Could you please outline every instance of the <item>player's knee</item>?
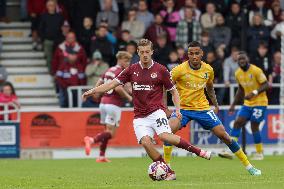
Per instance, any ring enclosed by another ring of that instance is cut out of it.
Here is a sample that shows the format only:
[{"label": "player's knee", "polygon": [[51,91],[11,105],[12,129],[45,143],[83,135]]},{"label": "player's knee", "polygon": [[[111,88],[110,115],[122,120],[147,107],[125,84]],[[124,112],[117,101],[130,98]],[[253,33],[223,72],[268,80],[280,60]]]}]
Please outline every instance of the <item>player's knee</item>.
[{"label": "player's knee", "polygon": [[145,148],[150,146],[151,144],[152,146],[152,139],[148,136],[144,136],[140,141],[141,145]]},{"label": "player's knee", "polygon": [[219,136],[220,140],[226,144],[227,144],[231,143],[231,139],[232,140],[230,136],[229,137],[228,133],[225,132],[223,133]]},{"label": "player's knee", "polygon": [[259,130],[259,124],[257,123],[252,123],[251,125],[251,129],[253,133],[260,131]]},{"label": "player's knee", "polygon": [[169,122],[169,124],[173,133],[175,133],[179,130],[180,122],[178,119],[170,119]]}]

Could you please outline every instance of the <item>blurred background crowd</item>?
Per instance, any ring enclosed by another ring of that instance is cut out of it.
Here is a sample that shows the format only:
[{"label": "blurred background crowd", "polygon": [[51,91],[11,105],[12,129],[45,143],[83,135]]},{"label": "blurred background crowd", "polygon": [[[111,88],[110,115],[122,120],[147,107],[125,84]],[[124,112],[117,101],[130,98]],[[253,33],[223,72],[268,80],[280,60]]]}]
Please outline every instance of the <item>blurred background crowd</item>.
[{"label": "blurred background crowd", "polygon": [[[135,63],[140,60],[136,52],[136,41],[142,38],[150,39],[154,44],[154,60],[164,65],[170,70],[175,66],[187,60],[187,44],[194,40],[200,42],[204,51],[204,61],[211,65],[215,72],[215,83],[228,85],[236,83],[234,73],[238,66],[236,60],[238,51],[245,50],[249,54],[251,63],[263,69],[271,85],[280,82],[280,66],[281,58],[280,47],[281,37],[284,33],[284,0],[145,0],[27,0],[23,0],[23,12],[26,11],[27,17],[22,18],[31,20],[31,36],[33,40],[33,51],[44,51],[49,69],[50,74],[54,76],[57,86],[61,107],[68,107],[66,88],[70,86],[87,85],[93,86],[103,73],[110,67],[116,64],[115,56],[118,51],[125,50],[133,55],[131,63]],[[228,88],[216,89],[219,104],[228,104]],[[270,87],[270,104],[279,104],[279,89]],[[5,21],[5,9],[2,5],[5,0],[0,0],[1,20]],[[98,102],[91,98],[91,102],[87,102],[85,106],[96,106]]]}]

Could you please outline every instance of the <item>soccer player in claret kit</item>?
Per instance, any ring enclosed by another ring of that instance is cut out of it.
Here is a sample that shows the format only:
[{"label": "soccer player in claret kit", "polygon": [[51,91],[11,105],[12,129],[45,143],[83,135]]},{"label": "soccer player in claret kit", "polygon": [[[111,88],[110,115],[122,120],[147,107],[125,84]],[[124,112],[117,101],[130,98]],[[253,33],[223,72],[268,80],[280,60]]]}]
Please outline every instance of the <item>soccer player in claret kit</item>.
[{"label": "soccer player in claret kit", "polygon": [[[121,115],[121,108],[120,108],[123,104],[125,99],[131,102],[132,98],[121,85],[120,85],[104,93],[101,99],[101,102],[99,107],[101,116],[101,124],[106,125],[106,130],[98,134],[94,137],[87,136],[84,138],[86,155],[89,155],[91,150],[91,144],[96,143],[100,143],[100,154],[99,158],[97,158],[96,162],[111,162],[105,156],[105,152],[107,147],[108,141],[115,136],[115,133],[120,121]],[[132,55],[125,51],[119,51],[116,55],[117,61],[117,65],[110,68],[105,72],[100,80],[96,83],[95,87],[102,85],[102,84],[111,82],[115,78],[126,68],[129,66]]]},{"label": "soccer player in claret kit", "polygon": [[[194,41],[189,44],[188,53],[189,60],[182,63],[174,68],[171,73],[172,79],[176,86],[181,98],[181,109],[177,112],[182,114],[182,119],[181,121],[175,111],[169,120],[173,133],[186,126],[190,120],[194,120],[200,124],[204,129],[212,131],[220,140],[226,144],[229,148],[241,161],[251,175],[261,175],[261,171],[253,167],[249,162],[247,157],[236,141],[231,139],[229,135],[225,130],[217,115],[219,109],[213,85],[214,75],[213,68],[208,64],[202,61],[203,52],[198,42]],[[170,162],[172,145],[165,143],[164,151],[165,161]],[[204,89],[206,89],[207,93],[215,108],[215,112],[210,109],[209,103],[205,95]]]},{"label": "soccer player in claret kit", "polygon": [[[164,88],[172,94],[172,98],[175,105],[177,118],[181,120],[180,107],[180,102],[179,95],[175,87],[170,78],[170,75],[166,68],[160,64],[153,61],[151,57],[153,53],[153,46],[152,42],[146,39],[141,39],[138,44],[138,49],[137,51],[140,58],[139,62],[131,65],[127,68],[116,78],[109,83],[104,84],[98,87],[92,89],[84,93],[81,97],[84,99],[97,93],[103,93],[128,82],[131,82],[135,117],[133,121],[134,129],[138,143],[140,143],[145,149],[150,158],[155,162],[156,161],[165,162],[160,153],[155,148],[153,141],[154,134],[156,133],[163,142],[167,142],[178,147],[194,153],[206,159],[210,159],[210,153],[200,149],[192,145],[188,142],[176,135],[172,134],[165,111],[165,107],[163,103],[163,94]],[[167,164],[169,172],[165,180],[175,180],[176,178],[175,172],[171,170]]]},{"label": "soccer player in claret kit", "polygon": [[[236,105],[244,100],[244,103],[238,113],[233,128],[231,132],[231,137],[237,141],[240,135],[241,128],[245,128],[244,127],[249,120],[251,123],[251,128],[253,136],[256,149],[256,153],[252,159],[255,160],[263,160],[263,149],[259,127],[260,123],[264,120],[265,116],[266,109],[268,104],[268,99],[266,93],[266,91],[270,88],[265,75],[261,69],[254,65],[249,63],[249,58],[245,52],[240,52],[238,57],[238,61],[239,67],[235,73],[236,80],[239,85],[234,101],[229,110],[231,114],[233,113]],[[226,158],[232,159],[232,155],[228,152],[224,152],[219,154],[219,156]]]}]

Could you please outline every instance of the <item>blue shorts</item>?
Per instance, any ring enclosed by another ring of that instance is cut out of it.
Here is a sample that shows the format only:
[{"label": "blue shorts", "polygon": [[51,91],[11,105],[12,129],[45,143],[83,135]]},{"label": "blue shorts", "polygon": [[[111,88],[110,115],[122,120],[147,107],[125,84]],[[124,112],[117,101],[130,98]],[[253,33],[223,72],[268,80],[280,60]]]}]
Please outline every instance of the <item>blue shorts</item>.
[{"label": "blue shorts", "polygon": [[259,123],[263,121],[265,117],[267,107],[265,106],[255,106],[251,107],[243,105],[239,111],[237,115],[237,117],[241,117],[245,118],[250,121]]},{"label": "blue shorts", "polygon": [[[222,125],[222,123],[218,117],[214,112],[213,110],[198,111],[188,110],[180,110],[181,114],[182,114],[181,127],[185,127],[189,121],[194,120],[200,124],[203,128],[203,129],[210,130],[214,128],[215,126]],[[174,111],[171,116],[171,118],[174,117],[172,118],[176,117],[176,113]]]}]

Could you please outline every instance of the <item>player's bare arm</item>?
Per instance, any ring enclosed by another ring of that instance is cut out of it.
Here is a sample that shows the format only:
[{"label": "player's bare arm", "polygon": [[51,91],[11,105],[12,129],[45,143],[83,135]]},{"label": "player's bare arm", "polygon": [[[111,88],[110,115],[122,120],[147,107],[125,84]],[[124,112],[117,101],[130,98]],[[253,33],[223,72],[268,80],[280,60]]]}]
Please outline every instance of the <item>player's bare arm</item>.
[{"label": "player's bare arm", "polygon": [[263,82],[265,83],[262,83],[260,87],[259,88],[259,89],[253,91],[249,94],[244,97],[246,100],[249,100],[254,97],[258,95],[263,92],[267,91],[269,88],[269,83],[267,82]]},{"label": "player's bare arm", "polygon": [[103,84],[105,82],[101,79],[99,79],[95,85],[95,87],[97,87]]},{"label": "player's bare arm", "polygon": [[216,114],[217,114],[219,110],[219,106],[217,101],[215,92],[213,84],[213,82],[208,82],[206,85],[206,91],[208,95],[208,96],[210,99],[215,108],[214,111]]},{"label": "player's bare arm", "polygon": [[235,106],[235,105],[239,104],[243,101],[245,94],[243,87],[240,85],[239,86],[236,93],[234,100],[229,109],[229,112],[232,113],[234,112]]},{"label": "player's bare arm", "polygon": [[132,100],[132,96],[126,91],[122,85],[120,85],[116,87],[115,90],[121,97],[127,99],[130,103]]},{"label": "player's bare arm", "polygon": [[172,89],[170,92],[172,95],[172,100],[175,106],[176,114],[178,119],[182,119],[182,116],[180,112],[180,99],[179,94],[176,88]]},{"label": "player's bare arm", "polygon": [[103,93],[115,88],[116,87],[120,85],[120,83],[116,80],[115,79],[111,81],[111,82],[103,84],[99,86],[94,88],[87,91],[82,95],[82,98],[85,102],[86,98],[87,98],[97,93]]}]

